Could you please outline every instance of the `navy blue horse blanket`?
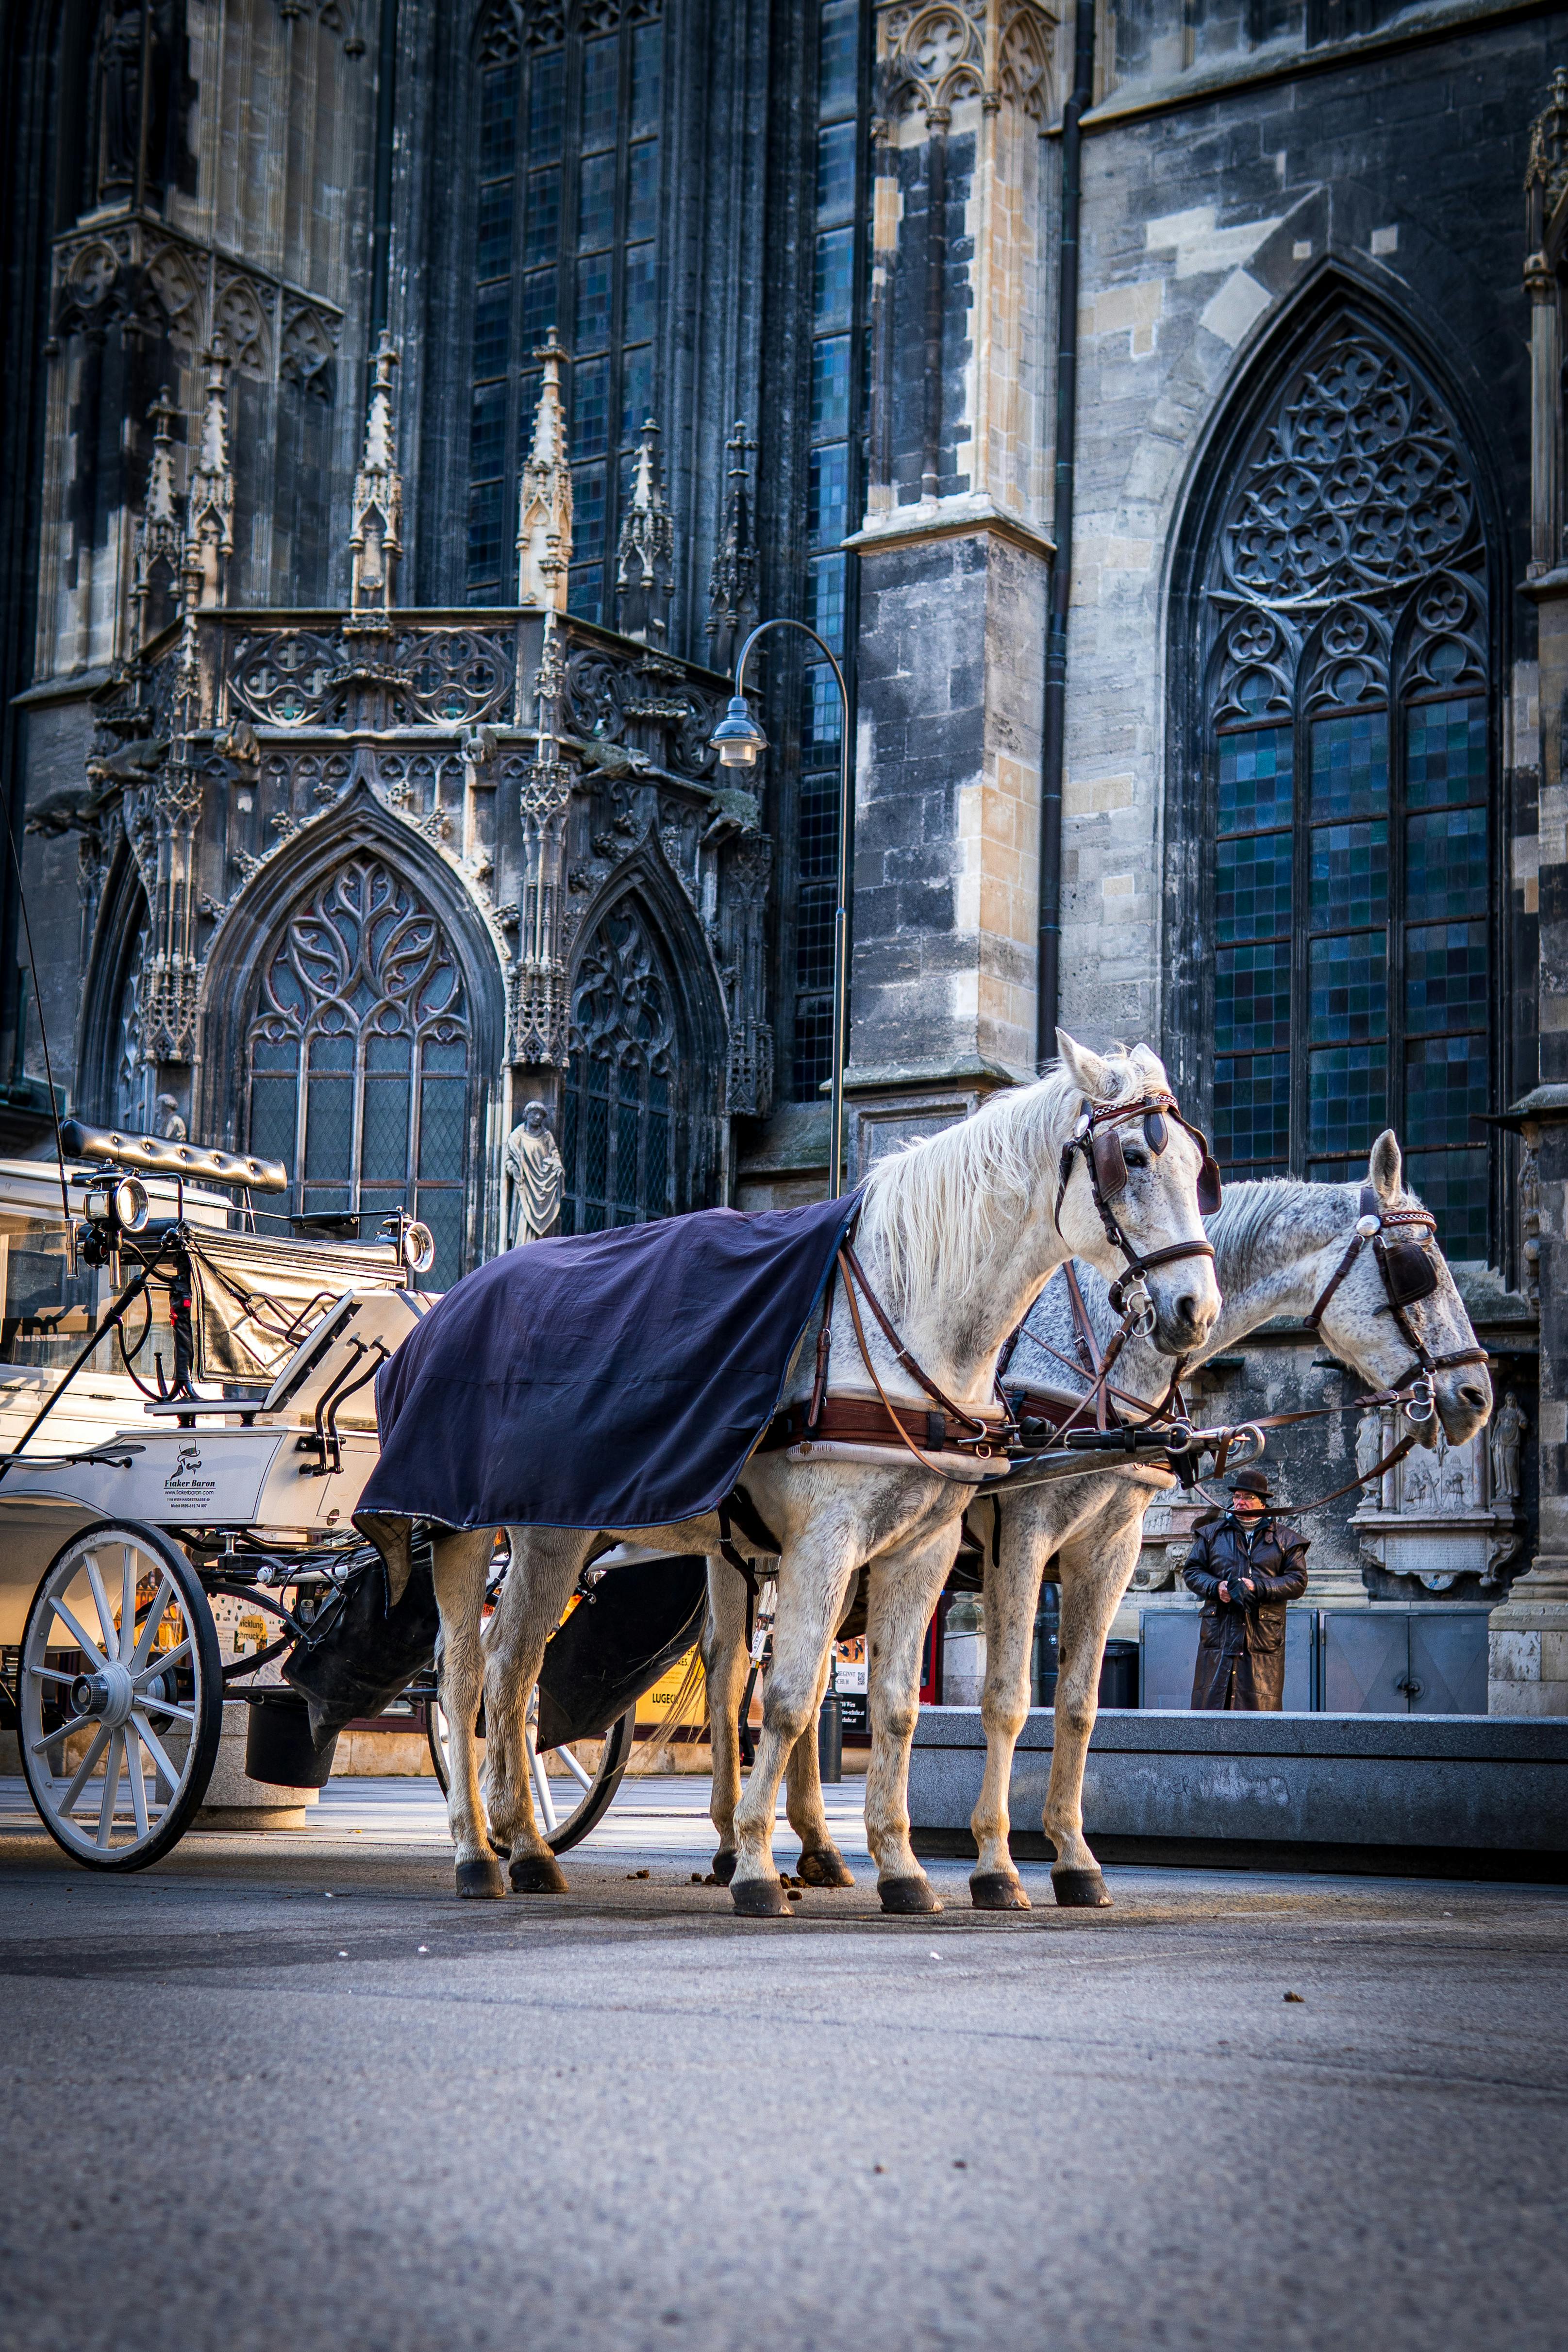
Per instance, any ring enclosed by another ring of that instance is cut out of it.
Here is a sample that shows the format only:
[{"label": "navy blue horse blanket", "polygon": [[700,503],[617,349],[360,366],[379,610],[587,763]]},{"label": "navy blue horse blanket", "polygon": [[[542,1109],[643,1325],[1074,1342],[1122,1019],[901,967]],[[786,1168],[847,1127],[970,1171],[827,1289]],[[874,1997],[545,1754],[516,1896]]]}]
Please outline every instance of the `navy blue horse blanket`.
[{"label": "navy blue horse blanket", "polygon": [[672,1524],[710,1510],[727,1495],[781,1401],[791,1364],[858,1202],[854,1195],[801,1209],[748,1214],[721,1208],[607,1233],[534,1242],[504,1254],[459,1280],[405,1339],[377,1378],[381,1454],[355,1516],[426,1518],[454,1528],[519,1525],[627,1529]]}]

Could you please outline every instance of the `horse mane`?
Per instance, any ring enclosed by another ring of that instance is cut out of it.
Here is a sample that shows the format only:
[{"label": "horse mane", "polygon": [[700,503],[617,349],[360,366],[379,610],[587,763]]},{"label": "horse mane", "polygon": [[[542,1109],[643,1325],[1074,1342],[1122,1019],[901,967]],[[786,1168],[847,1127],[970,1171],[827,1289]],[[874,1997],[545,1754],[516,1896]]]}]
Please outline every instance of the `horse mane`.
[{"label": "horse mane", "polygon": [[[865,1181],[859,1234],[881,1249],[892,1297],[904,1314],[920,1315],[931,1302],[939,1287],[947,1297],[964,1297],[977,1286],[994,1255],[1000,1234],[1015,1229],[1047,1185],[1054,1204],[1059,1153],[1085,1097],[1077,1077],[1058,1060],[1035,1083],[996,1094],[968,1118],[878,1162]],[[1103,1056],[1103,1082],[1095,1105],[1109,1108],[1168,1087],[1163,1064],[1148,1047],[1115,1045]]]}]

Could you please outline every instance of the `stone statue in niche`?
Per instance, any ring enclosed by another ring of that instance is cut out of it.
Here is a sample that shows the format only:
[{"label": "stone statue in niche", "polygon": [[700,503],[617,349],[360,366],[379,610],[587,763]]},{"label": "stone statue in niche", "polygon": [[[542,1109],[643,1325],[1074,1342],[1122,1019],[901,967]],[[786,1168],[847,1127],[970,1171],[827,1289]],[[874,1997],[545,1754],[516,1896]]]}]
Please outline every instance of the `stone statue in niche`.
[{"label": "stone statue in niche", "polygon": [[1494,1415],[1490,1434],[1493,1493],[1497,1498],[1511,1503],[1517,1501],[1521,1492],[1521,1443],[1529,1424],[1513,1391],[1509,1390],[1500,1409]]},{"label": "stone statue in niche", "polygon": [[508,1247],[516,1247],[548,1234],[557,1222],[564,1180],[564,1168],[542,1104],[531,1101],[523,1111],[521,1121],[508,1137],[504,1150],[504,1166],[512,1188]]},{"label": "stone statue in niche", "polygon": [[172,72],[178,11],[166,0],[107,0],[100,18],[98,48],[101,134],[100,173],[100,197],[106,199],[135,190],[139,169],[147,190],[162,192],[169,177],[168,142]]},{"label": "stone statue in niche", "polygon": [[1362,1413],[1358,1424],[1355,1454],[1355,1467],[1359,1477],[1366,1480],[1373,1471],[1382,1456],[1382,1423],[1379,1410],[1373,1408]]},{"label": "stone statue in niche", "polygon": [[177,1097],[170,1094],[162,1094],[157,1097],[158,1132],[162,1139],[181,1143],[188,1139],[187,1123],[180,1112]]}]

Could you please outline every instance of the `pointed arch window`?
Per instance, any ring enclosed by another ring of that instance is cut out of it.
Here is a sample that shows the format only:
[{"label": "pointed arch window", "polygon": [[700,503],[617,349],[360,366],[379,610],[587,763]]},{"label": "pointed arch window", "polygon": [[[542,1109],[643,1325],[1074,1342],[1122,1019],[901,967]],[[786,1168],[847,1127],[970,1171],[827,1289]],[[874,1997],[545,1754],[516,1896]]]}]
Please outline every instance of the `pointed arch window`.
[{"label": "pointed arch window", "polygon": [[1487,1255],[1489,1156],[1473,1119],[1489,1107],[1495,713],[1487,556],[1474,470],[1446,404],[1412,362],[1365,321],[1343,314],[1319,339],[1247,445],[1219,515],[1202,590],[1211,868],[1213,1117],[1220,1161],[1239,1176],[1296,1171],[1324,1181],[1356,1176],[1375,1133],[1393,1123],[1405,1144],[1412,1180],[1441,1219],[1445,1247],[1458,1258]]},{"label": "pointed arch window", "polygon": [[514,594],[517,484],[541,378],[533,356],[552,324],[572,358],[569,441],[574,461],[574,553],[570,608],[595,622],[607,616],[609,572],[628,478],[623,457],[655,400],[655,320],[658,281],[664,60],[660,0],[490,0],[478,31],[479,111],[467,585],[469,602],[510,602]]},{"label": "pointed arch window", "polygon": [[246,1045],[249,1150],[284,1161],[292,1173],[294,1214],[354,1216],[363,1235],[374,1237],[377,1219],[405,1205],[431,1229],[437,1248],[428,1286],[445,1289],[464,1271],[467,1181],[472,1157],[471,1024],[461,973],[437,919],[405,880],[373,856],[351,859],[310,892],[288,920],[267,955]]},{"label": "pointed arch window", "polygon": [[562,1232],[587,1234],[671,1214],[678,1205],[675,1142],[676,1092],[679,1075],[669,984],[639,910],[623,901],[599,926],[582,957],[574,991],[569,1066],[563,1091],[562,1148],[565,1174]]}]

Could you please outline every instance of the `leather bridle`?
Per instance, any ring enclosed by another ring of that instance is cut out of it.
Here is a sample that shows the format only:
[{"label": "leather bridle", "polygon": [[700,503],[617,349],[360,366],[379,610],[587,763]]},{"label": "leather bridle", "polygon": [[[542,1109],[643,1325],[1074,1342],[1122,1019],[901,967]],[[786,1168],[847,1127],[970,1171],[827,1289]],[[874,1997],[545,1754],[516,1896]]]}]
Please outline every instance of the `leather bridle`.
[{"label": "leather bridle", "polygon": [[1142,1255],[1136,1252],[1122,1231],[1112,1203],[1127,1187],[1128,1171],[1119,1129],[1132,1118],[1142,1120],[1146,1143],[1156,1157],[1167,1147],[1170,1120],[1183,1128],[1198,1146],[1203,1159],[1197,1189],[1200,1213],[1212,1215],[1221,1204],[1220,1174],[1205,1134],[1184,1117],[1173,1097],[1163,1093],[1147,1096],[1127,1105],[1093,1107],[1086,1097],[1072,1132],[1062,1150],[1055,1214],[1058,1229],[1075,1157],[1082,1154],[1094,1203],[1106,1235],[1127,1261],[1126,1271],[1110,1286],[1109,1298],[1113,1313],[1124,1313],[1128,1289],[1136,1287],[1148,1271],[1165,1264],[1201,1255],[1213,1260],[1215,1249],[1205,1238],[1172,1244]]},{"label": "leather bridle", "polygon": [[[1436,1356],[1408,1318],[1407,1308],[1436,1292],[1439,1276],[1426,1237],[1436,1233],[1437,1221],[1428,1211],[1415,1205],[1394,1209],[1384,1206],[1371,1182],[1362,1186],[1358,1221],[1345,1253],[1305,1319],[1306,1328],[1318,1336],[1322,1316],[1364,1246],[1370,1244],[1381,1276],[1388,1311],[1412,1352],[1412,1362],[1389,1387],[1400,1391],[1420,1373],[1415,1388],[1426,1391],[1415,1409],[1405,1405],[1408,1419],[1428,1421],[1436,1408],[1430,1382],[1438,1372],[1469,1364],[1489,1364],[1489,1351],[1478,1345]],[[1402,1230],[1418,1230],[1422,1239],[1402,1239]]]}]

